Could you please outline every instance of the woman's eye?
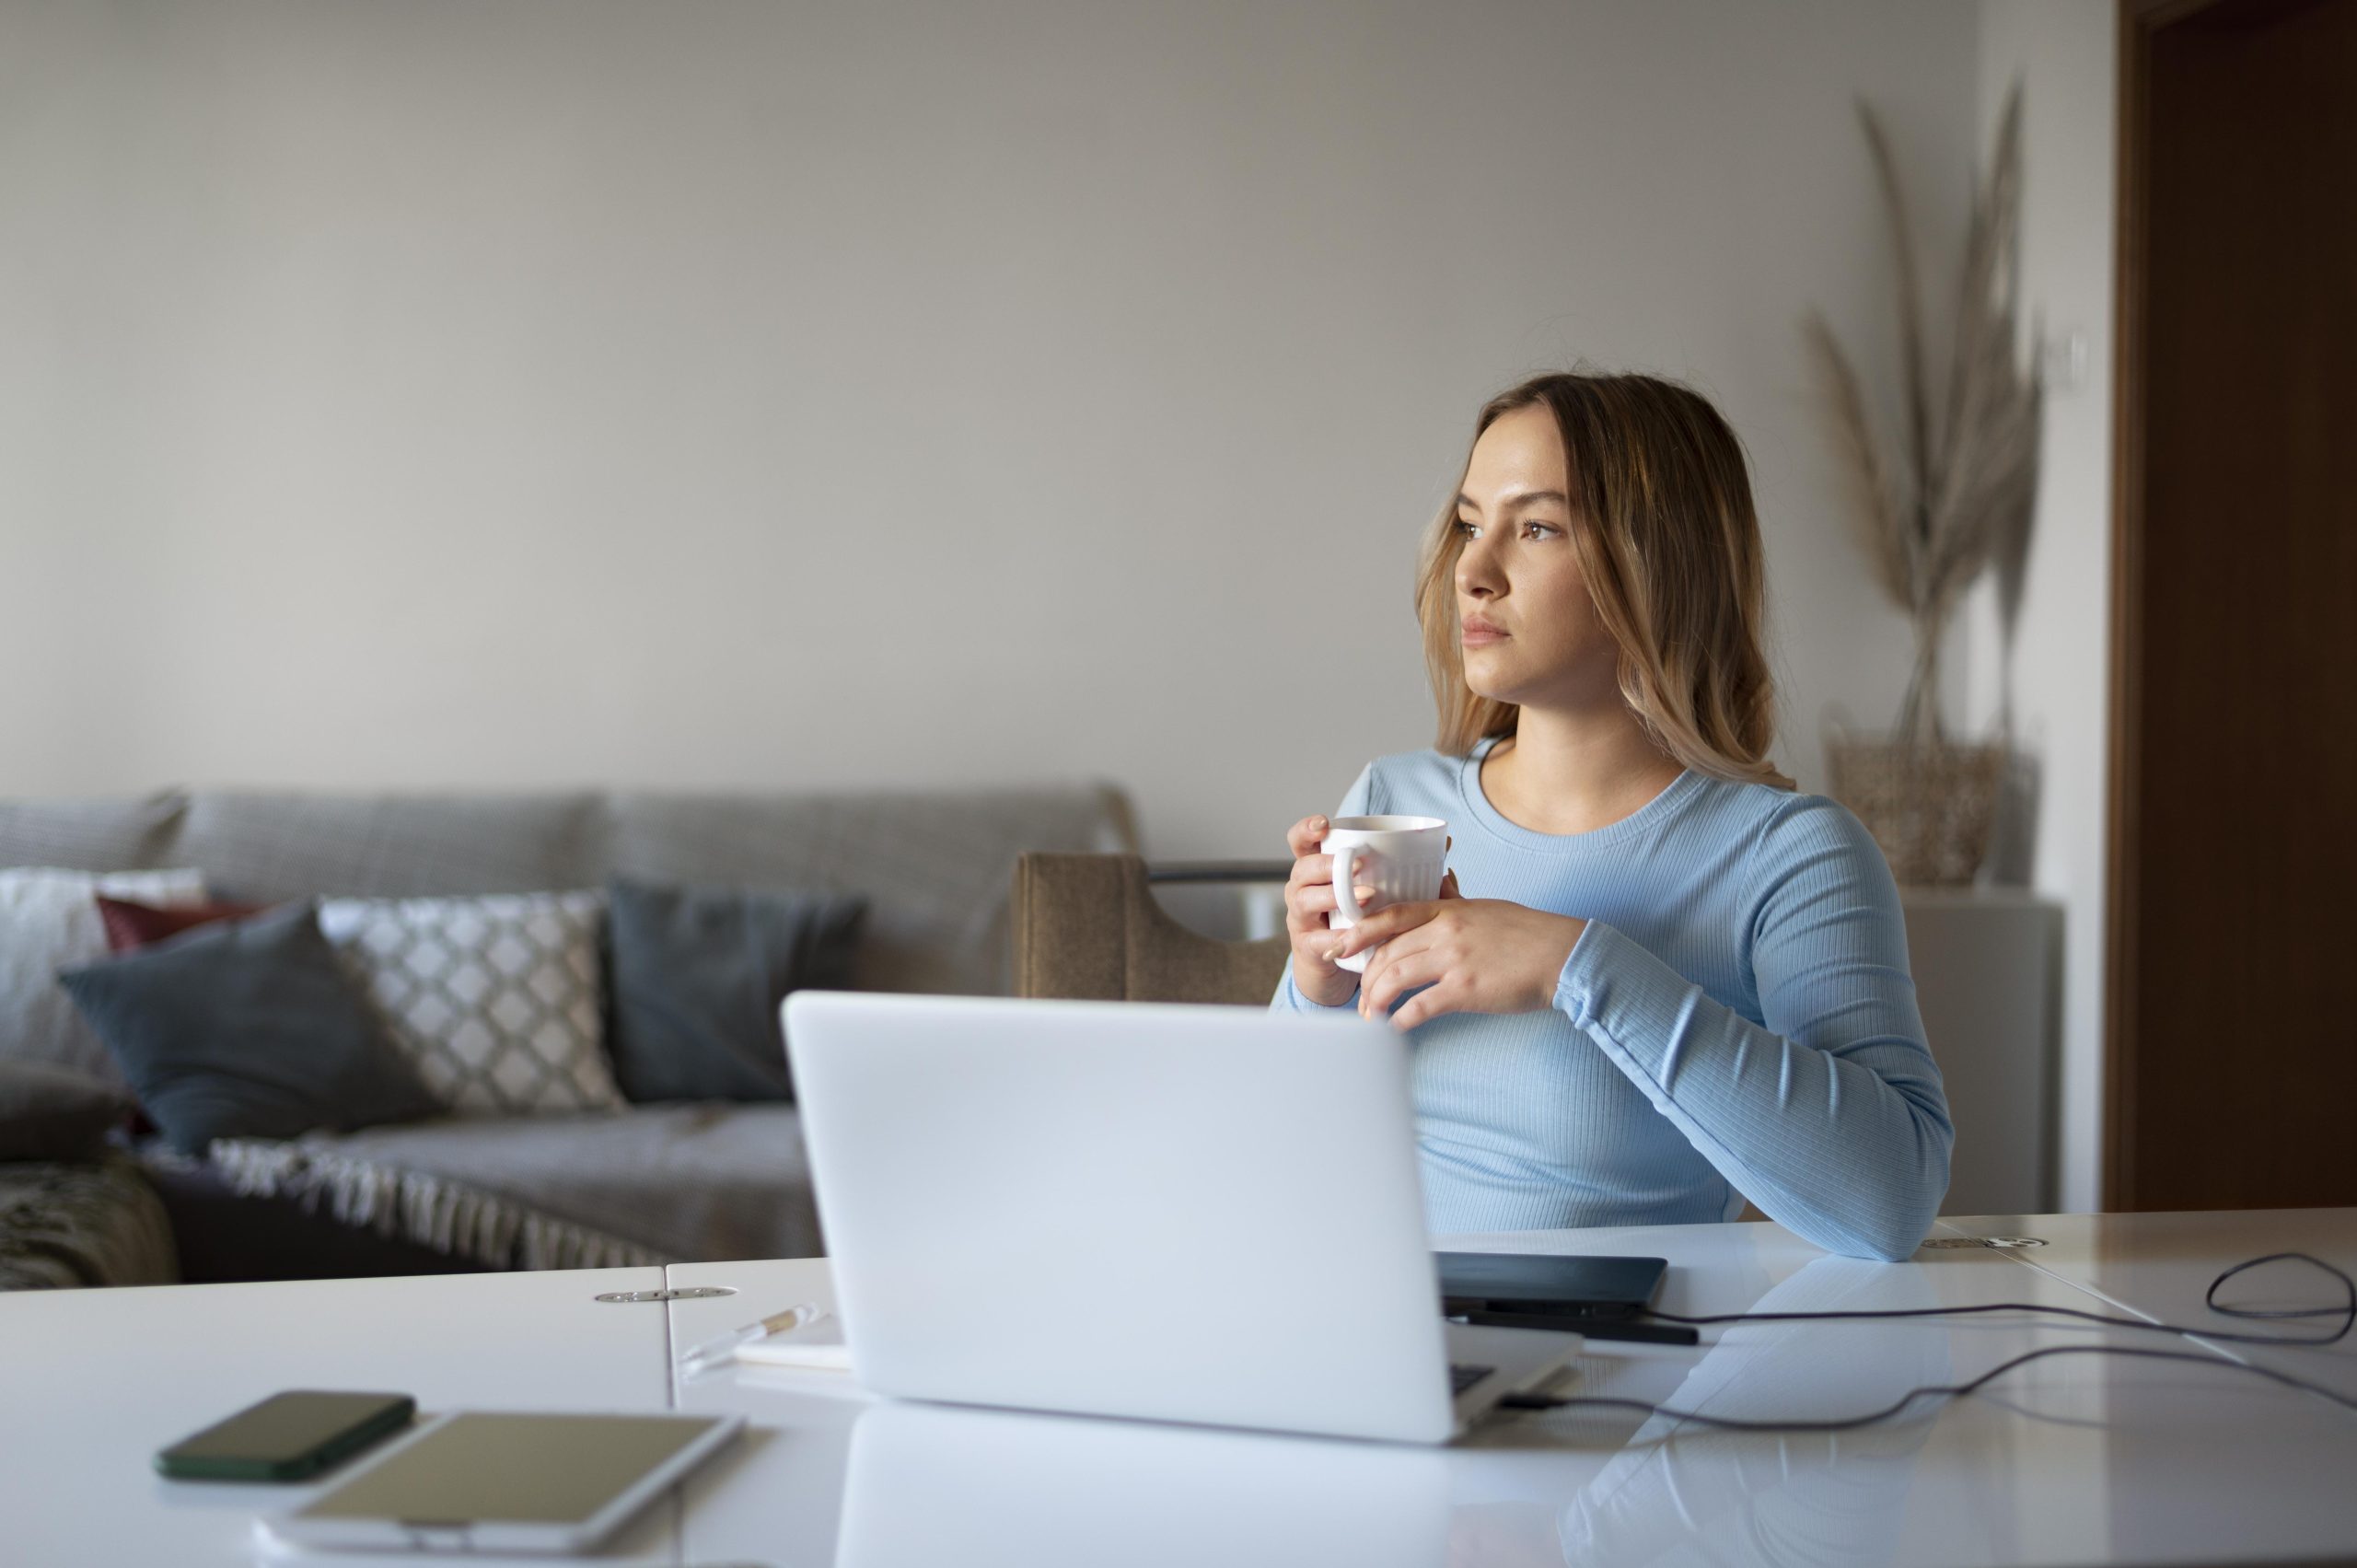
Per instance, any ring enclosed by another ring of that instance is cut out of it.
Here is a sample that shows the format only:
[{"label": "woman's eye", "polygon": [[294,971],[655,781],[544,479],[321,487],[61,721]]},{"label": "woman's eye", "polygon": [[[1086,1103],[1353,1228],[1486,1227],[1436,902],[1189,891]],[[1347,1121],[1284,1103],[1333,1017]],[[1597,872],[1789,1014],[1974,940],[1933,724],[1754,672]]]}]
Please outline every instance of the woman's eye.
[{"label": "woman's eye", "polygon": [[1536,539],[1559,534],[1561,530],[1552,525],[1534,522],[1525,524],[1525,537]]},{"label": "woman's eye", "polygon": [[1479,525],[1467,519],[1459,518],[1455,523],[1456,531],[1462,537],[1469,538],[1478,537]]}]

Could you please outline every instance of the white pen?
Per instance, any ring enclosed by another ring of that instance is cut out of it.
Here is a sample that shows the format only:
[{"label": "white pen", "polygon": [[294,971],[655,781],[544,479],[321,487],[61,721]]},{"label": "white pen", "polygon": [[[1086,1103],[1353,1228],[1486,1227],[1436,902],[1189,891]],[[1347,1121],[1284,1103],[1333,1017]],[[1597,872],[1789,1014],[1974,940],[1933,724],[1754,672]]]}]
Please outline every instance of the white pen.
[{"label": "white pen", "polygon": [[803,1327],[828,1316],[826,1307],[807,1301],[691,1349],[679,1358],[679,1369],[682,1377],[692,1377],[733,1360],[736,1350],[743,1344]]}]

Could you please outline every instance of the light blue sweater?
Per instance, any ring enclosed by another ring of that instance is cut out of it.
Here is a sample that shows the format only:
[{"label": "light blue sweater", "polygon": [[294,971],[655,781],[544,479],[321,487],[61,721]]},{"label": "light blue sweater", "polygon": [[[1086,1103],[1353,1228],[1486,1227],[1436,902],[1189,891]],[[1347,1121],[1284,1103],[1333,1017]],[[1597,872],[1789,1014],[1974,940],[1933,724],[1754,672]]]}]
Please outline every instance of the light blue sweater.
[{"label": "light blue sweater", "polygon": [[[1413,1029],[1411,1070],[1430,1228],[1442,1233],[1731,1220],[1746,1197],[1789,1229],[1837,1253],[1899,1260],[1923,1237],[1946,1190],[1953,1128],[1916,1004],[1896,885],[1876,844],[1852,815],[1830,799],[1685,772],[1631,817],[1583,835],[1549,835],[1515,825],[1490,805],[1478,782],[1488,739],[1464,759],[1430,750],[1379,759],[1362,773],[1334,815],[1412,814],[1446,819],[1460,891],[1586,920],[1547,1010],[1516,1016],[1449,1014]],[[1298,992],[1289,964],[1271,1009],[1328,1015]]]}]

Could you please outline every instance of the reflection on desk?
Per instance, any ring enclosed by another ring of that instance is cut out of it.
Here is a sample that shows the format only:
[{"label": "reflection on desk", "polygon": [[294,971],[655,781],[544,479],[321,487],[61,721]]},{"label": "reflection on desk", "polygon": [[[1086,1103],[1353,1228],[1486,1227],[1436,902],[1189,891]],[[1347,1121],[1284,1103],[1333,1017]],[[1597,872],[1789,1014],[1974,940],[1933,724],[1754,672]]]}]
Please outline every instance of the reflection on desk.
[{"label": "reflection on desk", "polygon": [[[838,1564],[1164,1562],[1475,1568],[1883,1562],[1902,1568],[2012,1564],[2357,1561],[2357,1422],[2347,1411],[2238,1372],[2223,1354],[2214,1365],[2075,1356],[2029,1364],[1970,1398],[1926,1400],[1889,1423],[1839,1433],[1727,1433],[1611,1411],[1568,1409],[1488,1421],[1451,1447],[1425,1449],[918,1406],[873,1407],[739,1373],[685,1386],[691,1408],[742,1411],[779,1436],[691,1487],[681,1532],[687,1561]],[[1933,1250],[1896,1267],[1830,1258],[1771,1225],[1698,1225],[1445,1238],[1455,1250],[1577,1250],[1671,1259],[1662,1307],[1686,1314],[1972,1307],[2005,1301],[2201,1321],[2200,1290],[2221,1268],[2252,1254],[2293,1246],[2356,1267],[2357,1212],[2261,1216],[2019,1216],[1966,1230],[2048,1238],[2032,1258],[1978,1249]],[[1917,1385],[1965,1381],[2033,1348],[2106,1344],[2186,1348],[2176,1337],[2027,1312],[1958,1317],[1712,1326],[1707,1349],[1592,1343],[1569,1389],[1755,1419],[1866,1412]],[[824,1293],[821,1262],[677,1266],[673,1283],[725,1283],[777,1302]],[[740,1306],[679,1302],[679,1341],[693,1342],[742,1321]],[[2343,1351],[2234,1348],[2331,1381]],[[2305,1285],[2293,1277],[2254,1284],[2252,1304],[2306,1304]]]},{"label": "reflection on desk", "polygon": [[[1661,1415],[1649,1418],[1605,1469],[1582,1488],[1560,1519],[1562,1560],[1568,1564],[1640,1564],[1689,1556],[1703,1539],[1715,1564],[1860,1566],[1892,1561],[1899,1534],[1910,1472],[1935,1423],[1938,1401],[1929,1400],[1891,1422],[1844,1432],[1765,1434],[1680,1426]],[[1934,1322],[1900,1320],[1730,1325],[1666,1402],[1674,1408],[1738,1419],[1835,1419],[1859,1412],[1862,1391],[1940,1384],[1952,1377],[1947,1336]],[[1903,1308],[1941,1305],[1922,1274],[1898,1274],[1878,1262],[1824,1256],[1771,1288],[1748,1310],[1765,1313]]]},{"label": "reflection on desk", "polygon": [[894,1402],[864,1411],[853,1433],[836,1568],[1305,1568],[1324,1563],[1365,1568],[1438,1568],[1446,1556],[1449,1512],[1448,1462],[1439,1449]]}]

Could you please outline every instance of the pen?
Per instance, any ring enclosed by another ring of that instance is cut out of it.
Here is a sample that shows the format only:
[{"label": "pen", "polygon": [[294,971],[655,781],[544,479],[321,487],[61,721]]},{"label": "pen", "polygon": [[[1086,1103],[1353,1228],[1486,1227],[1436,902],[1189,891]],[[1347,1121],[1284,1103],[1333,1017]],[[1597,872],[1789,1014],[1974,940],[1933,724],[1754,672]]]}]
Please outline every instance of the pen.
[{"label": "pen", "polygon": [[772,1335],[791,1331],[828,1316],[826,1308],[815,1303],[805,1302],[693,1348],[679,1357],[679,1369],[683,1378],[695,1376],[732,1360],[737,1347]]}]

